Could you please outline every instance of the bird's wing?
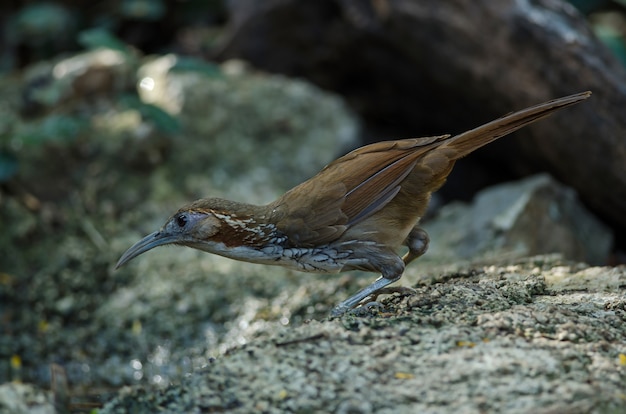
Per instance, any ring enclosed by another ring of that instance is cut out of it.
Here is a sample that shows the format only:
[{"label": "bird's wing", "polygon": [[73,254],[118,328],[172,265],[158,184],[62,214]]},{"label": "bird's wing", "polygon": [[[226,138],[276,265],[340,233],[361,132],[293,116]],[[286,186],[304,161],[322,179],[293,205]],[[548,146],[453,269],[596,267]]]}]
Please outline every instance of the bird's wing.
[{"label": "bird's wing", "polygon": [[288,236],[292,243],[305,247],[331,242],[341,236],[347,228],[369,217],[387,205],[398,193],[402,182],[414,168],[420,157],[431,149],[440,145],[449,135],[431,137],[380,142],[357,149],[329,164],[313,178],[292,189],[276,201],[273,206],[274,222],[279,230]]}]

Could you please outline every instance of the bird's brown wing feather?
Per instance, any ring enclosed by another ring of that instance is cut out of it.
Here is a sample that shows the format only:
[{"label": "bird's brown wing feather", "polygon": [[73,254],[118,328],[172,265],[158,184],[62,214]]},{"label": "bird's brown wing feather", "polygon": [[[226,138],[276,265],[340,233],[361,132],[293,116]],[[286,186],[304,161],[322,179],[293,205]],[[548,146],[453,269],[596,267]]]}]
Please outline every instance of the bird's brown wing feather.
[{"label": "bird's brown wing feather", "polygon": [[279,230],[287,235],[292,242],[301,246],[312,246],[330,242],[341,236],[347,228],[369,217],[382,208],[393,199],[400,189],[400,184],[412,171],[420,157],[431,149],[441,144],[449,135],[381,142],[357,149],[331,163],[314,177],[291,190],[275,202],[273,208],[274,222]]},{"label": "bird's brown wing feather", "polygon": [[342,179],[347,189],[344,206],[342,210],[348,218],[348,225],[353,225],[377,212],[393,199],[400,189],[400,184],[411,172],[420,158],[431,149],[440,145],[449,135],[376,143],[359,149],[338,160],[326,167],[328,169],[333,169],[333,176],[337,176],[337,170],[345,173]]}]

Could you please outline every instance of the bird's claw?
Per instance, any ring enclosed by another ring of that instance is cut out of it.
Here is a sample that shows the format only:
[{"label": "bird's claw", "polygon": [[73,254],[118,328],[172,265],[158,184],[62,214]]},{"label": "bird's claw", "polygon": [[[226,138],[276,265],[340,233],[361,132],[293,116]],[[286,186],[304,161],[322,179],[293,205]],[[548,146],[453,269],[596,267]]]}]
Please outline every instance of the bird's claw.
[{"label": "bird's claw", "polygon": [[377,299],[382,294],[389,294],[398,293],[401,295],[416,295],[417,291],[413,288],[401,286],[389,287],[382,288],[366,297],[360,302],[353,307],[348,306],[342,303],[331,310],[330,316],[334,318],[349,314],[356,316],[365,316],[371,309],[375,307],[379,309],[383,308],[383,306]]}]

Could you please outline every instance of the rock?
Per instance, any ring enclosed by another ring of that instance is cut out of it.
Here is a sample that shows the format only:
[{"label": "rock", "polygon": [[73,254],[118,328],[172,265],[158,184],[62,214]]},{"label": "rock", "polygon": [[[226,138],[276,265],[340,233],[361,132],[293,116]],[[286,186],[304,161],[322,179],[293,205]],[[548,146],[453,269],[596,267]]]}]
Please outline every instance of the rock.
[{"label": "rock", "polygon": [[[489,177],[502,176],[504,171],[517,176],[542,169],[576,190],[587,205],[606,221],[626,229],[626,142],[623,138],[626,120],[616,109],[626,106],[626,70],[594,35],[581,15],[567,2],[550,0],[528,1],[513,0],[497,1],[420,1],[404,0],[365,2],[346,0],[330,0],[305,3],[294,0],[277,0],[261,2],[240,0],[230,2],[233,24],[218,57],[244,59],[263,69],[309,79],[324,88],[341,94],[364,118],[369,139],[397,138],[461,132],[514,110],[557,97],[589,89],[595,93],[590,100],[519,132],[470,157],[487,157],[491,165]],[[477,174],[476,166],[471,174],[452,175],[444,191],[467,192]]]},{"label": "rock", "polygon": [[611,231],[588,211],[578,199],[574,190],[559,183],[544,173],[515,182],[493,186],[479,192],[471,204],[455,203],[443,207],[436,218],[423,224],[431,236],[430,248],[424,260],[440,261],[464,259],[487,260],[502,257],[509,259],[557,252],[567,259],[595,264],[605,264],[611,250],[613,237]]},{"label": "rock", "polygon": [[[619,286],[626,282],[625,269],[591,268],[584,265],[568,264],[544,255],[501,266],[465,268],[455,274],[443,273],[433,280],[416,285],[416,295],[395,296],[383,302],[383,312],[372,310],[370,314],[359,317],[347,315],[340,319],[311,321],[299,326],[274,326],[244,345],[236,346],[201,369],[166,389],[142,388],[126,389],[100,411],[104,414],[135,412],[190,412],[223,411],[242,413],[258,411],[293,412],[349,412],[404,413],[427,412],[449,413],[470,412],[620,412],[626,409],[623,393],[626,361],[623,344],[626,340],[624,294]],[[553,289],[551,279],[576,279],[571,289]]]}]

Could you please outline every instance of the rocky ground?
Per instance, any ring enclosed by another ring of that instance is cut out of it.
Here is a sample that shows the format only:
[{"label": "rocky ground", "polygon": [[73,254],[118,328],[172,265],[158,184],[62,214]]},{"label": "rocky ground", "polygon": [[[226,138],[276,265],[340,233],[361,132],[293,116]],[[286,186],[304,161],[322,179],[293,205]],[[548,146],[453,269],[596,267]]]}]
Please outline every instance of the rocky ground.
[{"label": "rocky ground", "polygon": [[104,408],[103,413],[150,412],[205,412],[209,411],[258,412],[412,413],[417,412],[616,413],[626,409],[626,324],[625,269],[592,268],[582,265],[563,263],[553,257],[539,256],[506,266],[490,266],[440,274],[415,286],[416,294],[395,296],[362,314],[335,319],[309,320],[298,326],[274,326],[244,345],[235,347],[179,383],[162,390],[128,389]]},{"label": "rocky ground", "polygon": [[[554,256],[535,256],[509,265],[466,267],[450,272],[430,273],[431,277],[415,285],[415,294],[394,295],[366,311],[336,319],[315,317],[296,323],[267,319],[257,313],[254,334],[242,326],[240,342],[193,372],[165,387],[149,386],[125,388],[99,412],[106,413],[153,412],[263,412],[410,413],[414,412],[617,413],[626,409],[625,383],[626,379],[626,318],[626,269],[593,267],[566,262]],[[411,274],[421,273],[417,268]]]}]

